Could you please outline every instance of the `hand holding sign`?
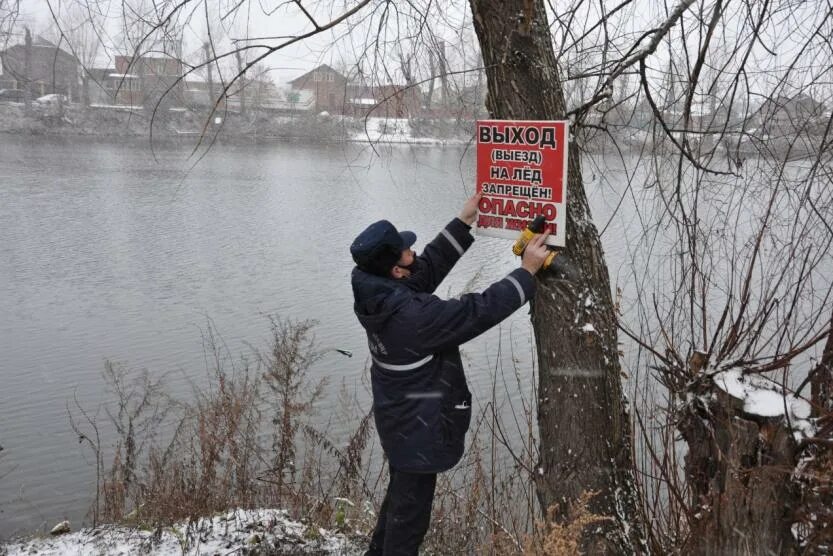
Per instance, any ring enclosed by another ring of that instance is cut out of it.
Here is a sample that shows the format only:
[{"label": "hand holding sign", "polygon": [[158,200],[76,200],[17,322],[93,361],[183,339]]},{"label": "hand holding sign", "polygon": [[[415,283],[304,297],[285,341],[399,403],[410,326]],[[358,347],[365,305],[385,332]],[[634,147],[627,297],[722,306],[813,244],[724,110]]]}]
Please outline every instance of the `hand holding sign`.
[{"label": "hand holding sign", "polygon": [[469,198],[463,206],[459,215],[460,220],[470,226],[474,223],[477,215],[478,205],[482,195],[481,193],[476,193],[471,197]]}]

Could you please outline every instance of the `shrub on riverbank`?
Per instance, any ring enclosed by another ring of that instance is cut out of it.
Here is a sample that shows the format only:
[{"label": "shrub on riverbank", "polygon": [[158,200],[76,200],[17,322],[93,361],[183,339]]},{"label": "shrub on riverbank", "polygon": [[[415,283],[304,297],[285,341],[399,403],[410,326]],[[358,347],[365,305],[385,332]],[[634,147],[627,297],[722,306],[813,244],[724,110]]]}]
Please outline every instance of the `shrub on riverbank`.
[{"label": "shrub on riverbank", "polygon": [[[271,321],[271,346],[248,359],[233,359],[210,328],[206,336],[207,355],[211,365],[209,380],[189,402],[169,398],[161,381],[152,381],[147,373],[132,373],[108,362],[104,376],[116,398],[107,411],[118,434],[114,450],[101,445],[97,431],[105,423],[97,423],[76,409],[73,413],[73,426],[100,462],[97,499],[91,512],[94,522],[126,523],[154,528],[238,508],[285,508],[293,519],[346,533],[366,535],[373,529],[388,475],[368,409],[343,384],[331,413],[334,419],[355,423],[350,434],[342,442],[312,423],[328,383],[311,379],[309,372],[323,353],[316,347],[311,322]],[[456,468],[439,476],[431,526],[423,548],[430,554],[478,553],[484,546],[501,547],[498,553],[522,553],[525,547],[544,546],[531,540],[550,529],[534,526],[537,516],[534,490],[535,460],[534,415],[529,400],[524,400],[524,411],[504,422],[493,398],[473,420],[467,456]],[[518,388],[523,398],[519,369],[514,374],[492,379]]]}]

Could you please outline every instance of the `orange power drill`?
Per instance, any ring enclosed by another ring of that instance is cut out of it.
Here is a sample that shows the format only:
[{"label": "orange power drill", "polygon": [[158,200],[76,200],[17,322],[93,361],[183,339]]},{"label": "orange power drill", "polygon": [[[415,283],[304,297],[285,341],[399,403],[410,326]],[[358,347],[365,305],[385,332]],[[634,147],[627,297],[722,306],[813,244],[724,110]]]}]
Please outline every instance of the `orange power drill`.
[{"label": "orange power drill", "polygon": [[[538,215],[529,223],[515,242],[512,248],[514,255],[521,256],[528,242],[533,238],[535,234],[539,234],[544,231],[545,219],[544,215]],[[551,265],[557,254],[557,251],[550,251],[542,266],[545,269]]]}]

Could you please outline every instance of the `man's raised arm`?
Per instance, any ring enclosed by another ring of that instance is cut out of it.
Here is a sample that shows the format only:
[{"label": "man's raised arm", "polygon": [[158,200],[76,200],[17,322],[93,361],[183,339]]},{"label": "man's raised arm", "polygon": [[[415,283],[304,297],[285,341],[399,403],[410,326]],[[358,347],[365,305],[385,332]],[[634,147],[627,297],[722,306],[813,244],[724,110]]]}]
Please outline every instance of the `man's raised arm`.
[{"label": "man's raised arm", "polygon": [[461,210],[459,216],[450,222],[425,248],[420,256],[416,258],[414,271],[407,281],[408,287],[418,292],[433,293],[474,240],[470,232],[471,227],[477,215],[477,207],[482,194],[475,194],[466,201]]}]

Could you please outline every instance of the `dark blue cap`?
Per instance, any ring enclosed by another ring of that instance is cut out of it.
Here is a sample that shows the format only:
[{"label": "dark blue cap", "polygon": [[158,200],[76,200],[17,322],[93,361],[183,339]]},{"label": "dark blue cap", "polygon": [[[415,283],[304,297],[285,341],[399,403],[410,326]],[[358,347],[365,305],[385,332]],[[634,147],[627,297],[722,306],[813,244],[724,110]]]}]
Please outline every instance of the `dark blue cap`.
[{"label": "dark blue cap", "polygon": [[416,240],[416,236],[413,232],[407,231],[399,232],[388,220],[381,220],[372,224],[359,234],[350,246],[351,255],[359,268],[368,272],[382,276],[386,276],[400,258],[402,251],[412,246]]}]

